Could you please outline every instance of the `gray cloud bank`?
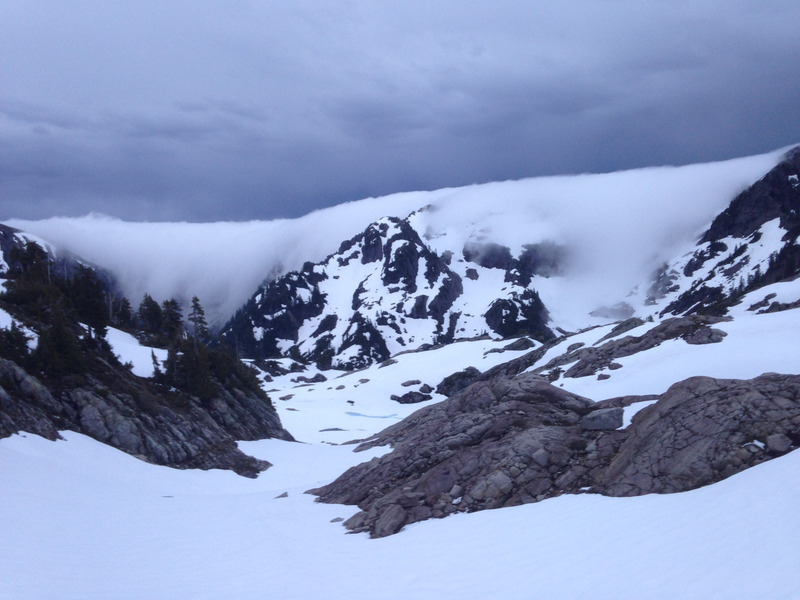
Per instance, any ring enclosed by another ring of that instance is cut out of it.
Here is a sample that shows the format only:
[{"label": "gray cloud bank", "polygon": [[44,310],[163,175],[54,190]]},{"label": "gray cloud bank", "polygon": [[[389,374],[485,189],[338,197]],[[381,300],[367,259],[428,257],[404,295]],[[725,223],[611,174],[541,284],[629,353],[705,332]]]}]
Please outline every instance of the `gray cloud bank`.
[{"label": "gray cloud bank", "polygon": [[765,152],[800,140],[800,4],[794,1],[612,2],[565,1],[560,3],[403,1],[392,2],[294,0],[269,3],[225,0],[116,2],[39,0],[35,3],[0,0],[0,82],[0,219],[76,215],[96,211],[131,220],[233,220],[295,216],[342,201],[412,189],[428,189],[552,173],[605,171],[659,164],[683,164]]}]

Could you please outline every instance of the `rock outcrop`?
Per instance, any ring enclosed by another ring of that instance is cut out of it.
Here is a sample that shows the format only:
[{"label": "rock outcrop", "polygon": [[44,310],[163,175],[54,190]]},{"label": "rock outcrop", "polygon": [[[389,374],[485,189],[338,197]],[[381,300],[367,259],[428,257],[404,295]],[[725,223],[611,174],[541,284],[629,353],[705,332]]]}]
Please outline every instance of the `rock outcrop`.
[{"label": "rock outcrop", "polygon": [[[137,330],[127,302],[119,302],[111,282],[80,260],[69,256],[62,258],[13,229],[0,227],[0,258],[2,282],[0,308],[10,319],[10,327],[0,327],[0,438],[25,431],[56,440],[61,430],[77,431],[147,461],[178,468],[222,468],[253,477],[270,465],[240,452],[235,441],[274,438],[291,440],[255,373],[225,350],[209,347],[200,336],[192,338],[185,334],[180,309],[173,309],[169,333],[164,326],[159,333],[168,347],[166,360],[160,363],[152,353],[154,376],[136,377],[131,364],[123,365],[106,339],[106,330],[118,307],[127,305],[126,328],[144,337],[153,331]],[[200,309],[194,325],[203,317]]]},{"label": "rock outcrop", "polygon": [[23,430],[51,439],[58,439],[60,429],[77,431],[149,462],[178,468],[229,469],[243,475],[253,477],[270,466],[268,462],[245,455],[236,447],[236,440],[253,440],[273,437],[288,440],[293,438],[283,428],[275,411],[267,399],[240,389],[222,389],[210,399],[202,401],[183,393],[158,391],[147,381],[125,373],[125,369],[107,365],[107,370],[100,377],[88,374],[57,386],[48,386],[11,361],[0,358],[0,438]]},{"label": "rock outcrop", "polygon": [[[476,383],[444,402],[424,408],[360,445],[358,449],[392,444],[393,452],[350,469],[331,484],[311,491],[323,502],[357,504],[362,510],[344,524],[352,531],[369,531],[374,538],[393,534],[409,523],[463,511],[474,511],[533,502],[566,493],[596,493],[615,496],[684,491],[712,483],[796,447],[800,441],[800,376],[769,374],[747,381],[695,377],[676,384],[660,397],[628,397],[595,403],[551,385],[532,373]],[[637,413],[628,427],[621,429],[623,407],[645,400],[658,400]]]}]

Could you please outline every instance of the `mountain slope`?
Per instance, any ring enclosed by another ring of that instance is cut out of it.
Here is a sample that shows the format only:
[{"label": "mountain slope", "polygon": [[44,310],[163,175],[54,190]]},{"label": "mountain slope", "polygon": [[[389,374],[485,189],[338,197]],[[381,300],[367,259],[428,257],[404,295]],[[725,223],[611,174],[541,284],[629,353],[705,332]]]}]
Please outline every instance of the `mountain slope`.
[{"label": "mountain slope", "polygon": [[[297,360],[314,362],[325,368],[354,369],[385,360],[399,352],[487,334],[507,338],[525,335],[542,342],[555,338],[555,331],[567,331],[569,322],[602,322],[652,312],[651,305],[661,304],[660,315],[720,312],[711,305],[719,305],[758,287],[794,276],[800,265],[800,250],[796,243],[800,205],[800,150],[794,149],[767,174],[736,197],[714,220],[691,256],[676,259],[662,267],[654,283],[636,286],[649,291],[647,297],[620,294],[612,304],[563,321],[549,317],[574,300],[565,293],[576,281],[591,282],[575,267],[581,249],[547,239],[511,247],[492,241],[480,231],[454,233],[451,227],[433,228],[437,207],[427,206],[403,219],[388,217],[370,225],[364,232],[341,244],[339,250],[320,263],[306,263],[302,269],[273,280],[258,291],[223,331],[223,337],[251,358],[290,356]],[[613,280],[622,264],[603,266],[600,275]],[[544,304],[538,290],[544,289]]]},{"label": "mountain slope", "polygon": [[147,292],[160,302],[173,297],[186,305],[194,294],[203,301],[211,325],[221,326],[247,301],[262,282],[301,268],[306,261],[319,262],[337,251],[342,241],[352,238],[383,217],[405,219],[418,210],[414,227],[429,247],[441,257],[448,250],[458,257],[469,240],[509,247],[512,255],[519,258],[525,245],[552,242],[570,251],[563,279],[554,277],[537,288],[554,321],[571,332],[599,321],[586,316],[601,305],[613,305],[661,265],[691,248],[711,220],[728,205],[732,198],[776,165],[785,151],[709,164],[652,168],[605,174],[550,177],[500,182],[426,192],[402,193],[346,203],[291,220],[236,223],[128,223],[95,214],[79,219],[56,218],[40,221],[12,221],[7,224],[37,235],[115,274],[123,294],[136,303]]},{"label": "mountain slope", "polygon": [[763,286],[788,279],[800,272],[800,247],[797,240],[800,233],[800,147],[788,152],[784,159],[761,179],[739,195],[714,220],[700,239],[694,251],[665,265],[660,272],[647,301],[662,306],[661,314],[687,314],[693,312],[724,312],[727,306],[746,293]]},{"label": "mountain slope", "polygon": [[452,252],[436,253],[425,243],[412,225],[414,215],[409,219],[385,218],[369,226],[363,233],[341,244],[338,251],[319,264],[308,263],[298,272],[292,272],[263,286],[222,332],[222,337],[235,344],[244,355],[254,358],[289,356],[328,368],[355,369],[386,360],[398,352],[475,337],[489,332],[505,337],[528,335],[539,341],[552,339],[547,312],[535,291],[527,287],[538,273],[558,272],[557,251],[550,250],[547,256],[530,246],[520,259],[513,259],[508,248],[497,245],[470,243],[455,257]]},{"label": "mountain slope", "polygon": [[151,377],[137,377],[130,364],[124,364],[109,345],[106,332],[120,304],[97,272],[75,258],[63,259],[12,229],[3,228],[0,306],[0,438],[25,430],[55,440],[64,429],[80,432],[148,461],[183,468],[228,468],[252,477],[270,465],[241,453],[234,440],[270,437],[292,438],[282,427],[278,416],[249,369],[227,353],[208,349],[199,339],[183,340],[179,323],[179,337],[163,353],[167,358],[160,365],[151,349],[156,374]]}]

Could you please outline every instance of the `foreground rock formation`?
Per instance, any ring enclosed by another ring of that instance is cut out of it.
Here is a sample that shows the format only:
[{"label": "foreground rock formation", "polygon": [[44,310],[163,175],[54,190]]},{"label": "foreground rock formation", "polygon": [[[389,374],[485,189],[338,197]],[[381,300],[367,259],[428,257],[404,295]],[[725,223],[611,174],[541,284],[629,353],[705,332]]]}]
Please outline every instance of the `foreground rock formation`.
[{"label": "foreground rock formation", "polygon": [[[566,493],[598,493],[614,497],[685,491],[713,483],[758,463],[796,448],[800,441],[800,376],[768,374],[746,381],[696,377],[677,383],[661,396],[617,398],[596,403],[553,386],[533,373],[478,382],[442,403],[422,409],[360,445],[357,450],[392,444],[393,452],[350,469],[331,484],[311,491],[323,502],[357,504],[362,510],[344,524],[354,532],[369,531],[373,537],[391,536],[407,524],[434,517],[534,502]],[[623,429],[623,407],[649,402]]]}]

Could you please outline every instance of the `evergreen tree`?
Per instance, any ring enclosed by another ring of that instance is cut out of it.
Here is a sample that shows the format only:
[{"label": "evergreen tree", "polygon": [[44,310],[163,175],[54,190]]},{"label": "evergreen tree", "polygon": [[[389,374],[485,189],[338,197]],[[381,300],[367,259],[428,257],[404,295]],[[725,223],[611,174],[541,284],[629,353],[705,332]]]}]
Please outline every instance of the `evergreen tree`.
[{"label": "evergreen tree", "polygon": [[191,303],[191,308],[188,317],[188,319],[192,326],[192,334],[195,344],[199,340],[205,343],[210,338],[204,311],[197,296],[193,296]]},{"label": "evergreen tree", "polygon": [[10,275],[15,278],[20,278],[30,281],[44,284],[50,283],[51,263],[50,257],[44,249],[35,242],[27,241],[24,248],[12,247],[9,253]]},{"label": "evergreen tree", "polygon": [[178,346],[183,338],[183,319],[181,309],[179,303],[173,298],[163,301],[161,306],[162,322],[161,331],[168,346]]},{"label": "evergreen tree", "polygon": [[51,263],[48,255],[37,243],[27,242],[23,248],[12,247],[7,256],[7,261],[9,265],[8,279],[1,297],[7,302],[20,306],[24,306],[29,314],[37,318],[48,318],[51,310],[63,301],[61,290],[50,282],[50,273]]},{"label": "evergreen tree", "polygon": [[118,301],[111,304],[113,308],[110,321],[120,328],[131,328],[133,325],[133,314],[131,305],[128,299],[124,297],[118,299]]},{"label": "evergreen tree", "polygon": [[81,264],[78,269],[73,280],[69,286],[70,294],[78,319],[88,326],[89,339],[100,339],[105,337],[108,320],[108,308],[106,302],[104,286],[94,270]]},{"label": "evergreen tree", "polygon": [[8,329],[0,328],[0,356],[14,362],[23,367],[27,365],[30,354],[28,343],[29,339],[22,329],[18,327],[17,322],[12,320],[10,327]]},{"label": "evergreen tree", "polygon": [[148,294],[145,294],[137,310],[137,317],[140,327],[146,332],[150,334],[156,335],[161,332],[163,318],[161,308],[157,302]]},{"label": "evergreen tree", "polygon": [[79,340],[68,324],[66,317],[62,311],[56,310],[54,314],[52,324],[40,333],[37,347],[33,353],[32,362],[41,372],[51,377],[57,378],[72,374],[79,374],[85,371],[86,362],[80,348]]}]

